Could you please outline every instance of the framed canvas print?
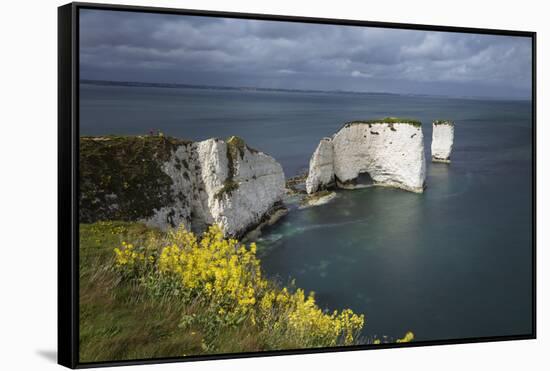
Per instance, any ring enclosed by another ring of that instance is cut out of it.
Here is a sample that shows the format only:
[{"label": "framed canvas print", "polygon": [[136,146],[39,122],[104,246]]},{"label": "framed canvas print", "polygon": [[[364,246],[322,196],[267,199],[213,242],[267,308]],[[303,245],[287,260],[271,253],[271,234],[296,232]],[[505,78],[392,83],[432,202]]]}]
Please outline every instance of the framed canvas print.
[{"label": "framed canvas print", "polygon": [[59,363],[70,368],[446,344],[535,338],[535,154],[536,106],[535,32],[530,32],[205,11],[73,3],[59,7]]}]

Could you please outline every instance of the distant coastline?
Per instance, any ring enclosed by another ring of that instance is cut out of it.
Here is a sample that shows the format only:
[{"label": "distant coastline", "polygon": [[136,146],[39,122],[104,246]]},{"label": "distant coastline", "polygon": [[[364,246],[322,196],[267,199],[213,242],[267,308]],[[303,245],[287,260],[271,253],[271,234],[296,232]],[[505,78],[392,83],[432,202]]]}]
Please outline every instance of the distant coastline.
[{"label": "distant coastline", "polygon": [[312,94],[338,94],[378,96],[402,96],[457,99],[489,100],[494,101],[531,101],[531,98],[516,99],[496,97],[458,96],[441,95],[419,94],[405,94],[385,92],[377,92],[338,90],[293,89],[275,88],[269,88],[246,86],[223,86],[176,83],[160,83],[132,81],[120,81],[102,80],[80,79],[80,84],[107,86],[142,87],[162,88],[183,89],[223,90],[235,91],[262,92],[308,93]]},{"label": "distant coastline", "polygon": [[193,84],[171,83],[153,83],[147,82],[125,81],[93,80],[81,79],[79,83],[84,84],[115,86],[140,87],[173,88],[193,89],[216,90],[227,90],[250,91],[280,92],[297,93],[316,93],[345,94],[388,95],[397,96],[402,94],[382,92],[361,92],[338,90],[324,90],[302,89],[267,88],[244,86],[225,86],[205,85]]}]

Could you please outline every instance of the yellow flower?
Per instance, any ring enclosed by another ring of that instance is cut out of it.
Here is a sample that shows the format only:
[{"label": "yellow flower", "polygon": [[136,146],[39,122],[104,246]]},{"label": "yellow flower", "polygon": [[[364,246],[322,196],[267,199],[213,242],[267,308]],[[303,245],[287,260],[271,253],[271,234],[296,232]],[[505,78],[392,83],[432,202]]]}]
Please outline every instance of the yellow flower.
[{"label": "yellow flower", "polygon": [[364,316],[356,314],[348,308],[340,312],[326,313],[316,304],[314,293],[306,294],[303,289],[290,290],[285,287],[280,288],[270,282],[262,276],[260,260],[256,257],[257,247],[254,242],[247,246],[232,238],[224,238],[222,230],[214,224],[200,238],[183,227],[167,232],[165,239],[151,240],[148,245],[159,247],[154,256],[140,245],[137,249],[132,243],[122,242],[122,247],[114,249],[117,266],[126,269],[134,269],[145,264],[154,264],[157,279],[172,278],[180,285],[177,289],[186,293],[185,300],[198,301],[213,314],[229,324],[248,318],[251,324],[267,331],[283,332],[288,339],[302,339],[306,346],[332,346],[340,344],[353,344],[364,323]]},{"label": "yellow flower", "polygon": [[414,340],[414,333],[410,331],[408,331],[403,338],[399,339],[396,340],[397,344],[398,343],[410,342]]}]

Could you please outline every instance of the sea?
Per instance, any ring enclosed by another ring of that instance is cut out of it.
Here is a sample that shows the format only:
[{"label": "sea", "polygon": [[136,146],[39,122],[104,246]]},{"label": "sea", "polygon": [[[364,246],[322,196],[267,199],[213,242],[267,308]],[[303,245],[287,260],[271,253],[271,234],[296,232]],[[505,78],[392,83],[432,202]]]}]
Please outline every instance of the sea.
[{"label": "sea", "polygon": [[[336,198],[324,205],[306,208],[291,204],[289,213],[276,224],[264,230],[258,242],[263,272],[285,285],[295,280],[296,286],[314,292],[318,305],[331,310],[349,308],[367,317],[362,335],[367,340],[375,338],[394,340],[412,330],[416,340],[449,340],[530,334],[532,329],[532,254],[533,196],[532,120],[531,101],[438,97],[388,94],[354,94],[334,92],[302,92],[125,86],[80,84],[80,135],[145,135],[151,132],[194,140],[240,136],[252,147],[273,156],[282,165],[287,178],[307,171],[309,160],[320,139],[336,132],[345,122],[391,116],[413,118],[422,121],[427,169],[427,188],[423,194],[378,187],[337,191]],[[436,119],[455,120],[455,139],[451,164],[430,163],[431,122]]]}]

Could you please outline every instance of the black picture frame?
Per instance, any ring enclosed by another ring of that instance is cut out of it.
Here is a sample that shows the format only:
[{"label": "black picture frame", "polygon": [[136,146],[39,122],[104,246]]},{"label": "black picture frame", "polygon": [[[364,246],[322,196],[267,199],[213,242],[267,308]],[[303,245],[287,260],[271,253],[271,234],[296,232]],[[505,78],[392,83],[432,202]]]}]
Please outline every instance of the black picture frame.
[{"label": "black picture frame", "polygon": [[[353,20],[212,11],[87,3],[71,3],[58,8],[58,363],[69,368],[81,368],[122,365],[149,364],[175,362],[299,354],[407,347],[518,340],[536,339],[536,106],[537,102],[536,77],[536,32],[477,28],[456,27],[415,24],[379,22]],[[79,169],[79,10],[87,9],[203,16],[323,24],[363,26],[398,29],[515,36],[529,37],[532,43],[532,211],[532,331],[527,334],[511,336],[496,336],[475,338],[369,345],[306,349],[292,349],[276,351],[208,355],[168,358],[140,359],[124,361],[113,361],[86,363],[79,362],[79,237],[78,209]]]}]

